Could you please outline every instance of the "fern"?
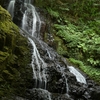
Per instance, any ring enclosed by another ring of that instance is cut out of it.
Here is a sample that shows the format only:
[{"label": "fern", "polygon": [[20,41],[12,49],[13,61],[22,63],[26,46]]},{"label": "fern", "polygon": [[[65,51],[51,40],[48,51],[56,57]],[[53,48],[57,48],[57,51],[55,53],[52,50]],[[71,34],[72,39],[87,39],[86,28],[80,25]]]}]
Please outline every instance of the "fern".
[{"label": "fern", "polygon": [[48,13],[53,17],[58,18],[60,16],[58,12],[51,9],[52,8],[47,8]]}]

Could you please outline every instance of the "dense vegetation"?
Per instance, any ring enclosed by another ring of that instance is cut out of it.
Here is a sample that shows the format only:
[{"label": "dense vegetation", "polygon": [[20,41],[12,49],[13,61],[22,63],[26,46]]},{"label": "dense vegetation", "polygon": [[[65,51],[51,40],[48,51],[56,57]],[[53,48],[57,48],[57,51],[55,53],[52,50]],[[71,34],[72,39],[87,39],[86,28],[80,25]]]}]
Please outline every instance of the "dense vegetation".
[{"label": "dense vegetation", "polygon": [[[100,83],[99,75],[100,77],[100,16],[100,10],[99,12],[100,6],[100,1],[98,0],[50,0],[46,1],[41,0],[37,0],[36,3],[38,5],[45,8],[46,9],[48,13],[52,23],[53,23],[52,26],[53,31],[51,32],[53,33],[55,37],[55,42],[57,38],[60,38],[60,39],[58,39],[58,43],[61,40],[61,43],[59,43],[58,48],[55,49],[59,52],[58,53],[69,58],[69,60],[78,66],[91,77],[97,81],[99,81]],[[63,39],[63,43],[62,41]]]}]

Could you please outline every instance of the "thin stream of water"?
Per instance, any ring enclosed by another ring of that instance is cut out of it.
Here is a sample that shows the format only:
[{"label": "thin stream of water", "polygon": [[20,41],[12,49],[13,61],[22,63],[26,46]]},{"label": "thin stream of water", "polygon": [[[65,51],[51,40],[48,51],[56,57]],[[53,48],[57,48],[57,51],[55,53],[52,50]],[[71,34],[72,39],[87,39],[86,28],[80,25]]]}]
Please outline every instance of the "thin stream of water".
[{"label": "thin stream of water", "polygon": [[15,0],[11,0],[9,4],[7,9],[10,14],[11,14],[13,20],[14,14],[14,8]]},{"label": "thin stream of water", "polygon": [[72,66],[68,66],[70,72],[74,74],[75,75],[78,82],[86,84],[86,80],[84,76]]},{"label": "thin stream of water", "polygon": [[[32,45],[33,50],[32,51],[32,60],[31,65],[33,69],[33,75],[34,73],[33,78],[35,78],[37,80],[38,78],[39,82],[39,89],[43,83],[44,81],[45,83],[45,87],[43,88],[46,88],[46,78],[45,74],[41,71],[41,67],[42,69],[46,67],[46,64],[40,56],[40,55],[33,40],[30,38],[28,38],[30,42]],[[27,9],[24,14],[23,16],[22,23],[22,29],[26,31],[31,34],[32,38],[33,36],[34,38],[35,34],[39,34],[35,32],[38,30],[36,29],[37,25],[36,26],[37,21],[39,23],[41,23],[39,17],[36,12],[35,8],[30,4],[29,5],[28,3],[26,7],[26,2],[25,5],[26,8],[27,6]],[[32,14],[31,15],[32,20],[30,19],[28,14]],[[39,30],[40,28],[41,24],[40,26],[39,24]],[[31,26],[32,25],[32,27],[28,27]]]}]

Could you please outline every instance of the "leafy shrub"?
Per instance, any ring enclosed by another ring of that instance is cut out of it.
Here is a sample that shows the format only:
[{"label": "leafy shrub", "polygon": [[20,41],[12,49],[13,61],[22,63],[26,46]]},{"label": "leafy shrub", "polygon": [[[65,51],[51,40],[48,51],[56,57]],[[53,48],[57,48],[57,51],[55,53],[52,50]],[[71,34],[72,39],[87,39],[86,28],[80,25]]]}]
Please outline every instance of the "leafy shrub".
[{"label": "leafy shrub", "polygon": [[[99,35],[100,37],[99,33],[98,35],[99,31],[97,26],[96,28],[94,24],[94,26],[91,26],[91,22],[90,24],[88,23],[90,25],[86,25],[82,28],[81,26],[81,28],[78,26],[76,26],[70,23],[67,24],[69,25],[63,25],[55,24],[54,27],[57,32],[56,33],[58,36],[62,38],[65,42],[65,44],[69,53],[69,56],[80,60],[85,61],[83,62],[93,66],[99,67],[100,65],[100,59],[99,61],[100,55],[100,46],[99,48],[100,42],[100,38]],[[98,26],[100,25],[100,24],[96,22],[94,23],[99,25]]]},{"label": "leafy shrub", "polygon": [[59,13],[58,12],[51,9],[52,8],[47,8],[48,13],[53,17],[58,18],[59,17]]},{"label": "leafy shrub", "polygon": [[94,19],[97,15],[98,17],[98,9],[99,11],[98,5],[99,7],[98,2],[100,5],[100,1],[99,3],[98,0],[78,0],[73,3],[75,4],[70,5],[70,10],[73,12],[71,13],[77,17],[80,17],[85,20],[87,19],[88,20]]}]

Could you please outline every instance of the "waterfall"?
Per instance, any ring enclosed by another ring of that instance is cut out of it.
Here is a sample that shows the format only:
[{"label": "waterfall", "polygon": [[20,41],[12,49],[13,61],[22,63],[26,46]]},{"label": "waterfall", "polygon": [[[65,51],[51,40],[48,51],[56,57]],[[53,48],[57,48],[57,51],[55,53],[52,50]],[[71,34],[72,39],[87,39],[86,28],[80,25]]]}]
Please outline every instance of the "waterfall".
[{"label": "waterfall", "polygon": [[31,5],[32,1],[30,0],[24,0],[25,3],[30,3]]},{"label": "waterfall", "polygon": [[[28,38],[30,42],[32,45],[32,60],[31,65],[33,69],[33,78],[36,79],[37,82],[37,78],[41,83],[44,82],[45,82],[45,87],[43,88],[46,88],[46,77],[42,69],[46,67],[46,65],[40,56],[40,55],[33,40],[30,38]],[[41,84],[40,83],[38,87],[41,88]],[[42,71],[41,72],[41,70],[42,70]]]},{"label": "waterfall", "polygon": [[[31,61],[30,65],[32,68],[33,72],[34,88],[32,86],[32,92],[34,96],[40,96],[40,98],[34,100],[64,100],[62,96],[60,96],[64,94],[64,97],[66,94],[66,98],[70,98],[65,100],[68,100],[74,100],[74,99],[70,99],[71,96],[74,97],[73,94],[74,91],[78,92],[76,87],[75,90],[70,89],[71,86],[76,84],[78,84],[78,82],[86,84],[86,81],[83,75],[79,72],[72,66],[68,66],[68,68],[67,69],[67,64],[64,59],[63,59],[51,48],[45,43],[41,40],[39,40],[41,25],[41,21],[39,16],[35,8],[32,4],[32,0],[23,0],[24,2],[22,5],[24,10],[20,10],[23,11],[22,25],[22,30],[20,31],[25,30],[22,32],[26,32],[23,34],[28,38],[29,42],[30,43],[32,48],[31,47],[31,52],[32,56],[31,57]],[[14,8],[15,0],[11,0],[8,7],[8,10],[11,14],[13,19],[14,15]],[[71,74],[73,77],[73,73],[76,77],[77,81],[74,83],[73,80],[75,80],[75,76],[71,81],[73,82],[69,82],[69,75]],[[57,99],[55,99],[58,95],[59,98]],[[39,52],[38,49],[42,49]],[[39,45],[37,49],[37,47],[38,43]],[[57,92],[54,94],[55,90]],[[60,97],[63,99],[59,99]],[[75,99],[77,100],[79,100],[80,99]],[[43,51],[43,53],[40,52]],[[52,86],[53,84],[54,86],[54,87]],[[38,95],[35,94],[39,93],[38,94]],[[57,96],[55,95],[56,93],[57,95]],[[39,43],[36,42],[38,41]],[[42,98],[44,97],[45,99]],[[68,74],[69,72],[70,74]],[[70,93],[71,95],[69,95]],[[37,98],[39,97],[35,97]],[[52,97],[53,99],[51,99]],[[39,47],[40,45],[40,48]],[[72,91],[72,94],[71,93]]]},{"label": "waterfall", "polygon": [[[36,11],[34,6],[29,3],[26,3],[25,1],[24,5],[26,9],[24,15],[23,14],[22,26],[22,30],[23,28],[26,32],[31,33],[29,34],[33,37],[39,37],[40,30],[41,26],[41,21],[37,12]],[[29,0],[27,0],[27,1],[28,1]]]},{"label": "waterfall", "polygon": [[[38,37],[37,34],[39,34],[40,29],[41,25],[41,21],[37,12],[36,11],[34,6],[32,4],[31,6],[31,1],[25,0],[24,5],[26,8],[25,12],[23,16],[22,23],[22,29],[28,33],[29,33],[31,37]],[[33,79],[34,79],[36,80],[36,87],[41,88],[45,88],[46,90],[46,84],[47,82],[45,72],[44,72],[47,65],[46,64],[40,56],[40,55],[34,42],[31,38],[28,37],[28,39],[30,42],[32,46],[32,58],[31,65],[33,69]],[[38,80],[39,83],[37,83]]]},{"label": "waterfall", "polygon": [[84,76],[72,66],[68,66],[70,72],[74,74],[75,75],[78,82],[86,84],[86,80]]},{"label": "waterfall", "polygon": [[11,0],[9,4],[7,9],[11,15],[12,16],[12,20],[14,16],[14,8],[15,0]]}]

